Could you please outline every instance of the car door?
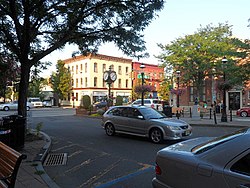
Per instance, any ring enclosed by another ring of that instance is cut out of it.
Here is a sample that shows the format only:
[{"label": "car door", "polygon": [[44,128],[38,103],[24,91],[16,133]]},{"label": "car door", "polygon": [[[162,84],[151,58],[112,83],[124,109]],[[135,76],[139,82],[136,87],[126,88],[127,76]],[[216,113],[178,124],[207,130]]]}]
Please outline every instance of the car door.
[{"label": "car door", "polygon": [[109,119],[113,124],[114,125],[116,130],[119,131],[126,131],[127,129],[128,120],[127,120],[128,118],[126,116],[126,106],[125,108],[123,107],[117,107],[112,110],[112,114],[109,118]]},{"label": "car door", "polygon": [[129,107],[128,109],[127,107],[128,121],[128,127],[130,132],[137,134],[144,135],[146,134],[146,130],[145,127],[146,127],[145,122],[146,124],[145,120],[140,112],[137,108]]},{"label": "car door", "polygon": [[250,149],[247,150],[235,158],[226,166],[224,170],[224,174],[225,180],[229,188],[250,188]]}]

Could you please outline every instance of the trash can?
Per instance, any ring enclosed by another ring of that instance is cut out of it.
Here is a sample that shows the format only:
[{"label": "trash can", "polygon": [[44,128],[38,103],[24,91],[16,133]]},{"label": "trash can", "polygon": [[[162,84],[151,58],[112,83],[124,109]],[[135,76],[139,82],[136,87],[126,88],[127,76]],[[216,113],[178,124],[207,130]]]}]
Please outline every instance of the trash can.
[{"label": "trash can", "polygon": [[9,128],[8,130],[9,134],[7,139],[7,137],[5,138],[6,144],[13,148],[17,150],[19,150],[24,147],[25,137],[26,122],[26,118],[22,116],[18,115],[12,115],[8,116],[2,117],[3,121],[3,126],[7,131],[7,128]]},{"label": "trash can", "polygon": [[10,122],[3,119],[1,119],[0,122],[0,141],[9,146],[10,146],[10,132],[11,134]]},{"label": "trash can", "polygon": [[217,104],[215,109],[216,113],[220,113],[220,106],[218,105]]},{"label": "trash can", "polygon": [[163,103],[163,111],[162,112],[168,117],[172,117],[172,108],[171,105],[170,107],[168,103],[164,102]]}]

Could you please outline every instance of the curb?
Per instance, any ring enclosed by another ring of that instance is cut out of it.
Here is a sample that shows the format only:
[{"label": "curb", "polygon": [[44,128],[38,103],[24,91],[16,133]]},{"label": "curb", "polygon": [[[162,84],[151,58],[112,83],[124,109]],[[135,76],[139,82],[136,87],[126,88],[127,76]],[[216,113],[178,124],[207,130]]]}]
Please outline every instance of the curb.
[{"label": "curb", "polygon": [[37,161],[37,166],[35,168],[37,172],[44,172],[44,173],[40,175],[43,180],[48,186],[48,187],[53,188],[59,188],[59,187],[48,175],[44,169],[42,163],[43,165],[43,163],[51,149],[51,139],[46,133],[42,132],[39,133],[43,136],[43,138],[46,142],[46,143],[37,155],[34,161]]}]

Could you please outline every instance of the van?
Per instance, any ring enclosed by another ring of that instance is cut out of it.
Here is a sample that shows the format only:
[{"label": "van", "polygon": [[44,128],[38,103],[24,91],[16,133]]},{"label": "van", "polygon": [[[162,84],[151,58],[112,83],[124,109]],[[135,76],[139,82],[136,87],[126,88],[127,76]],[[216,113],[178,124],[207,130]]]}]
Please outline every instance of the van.
[{"label": "van", "polygon": [[[155,109],[159,111],[163,111],[162,102],[161,100],[157,99],[144,99],[144,106],[150,107]],[[141,99],[138,99],[136,100],[131,104],[134,105],[141,105]]]},{"label": "van", "polygon": [[30,97],[32,98],[28,98],[28,103],[29,101],[32,105],[33,104],[34,107],[43,107],[43,104],[40,98],[38,97]]}]

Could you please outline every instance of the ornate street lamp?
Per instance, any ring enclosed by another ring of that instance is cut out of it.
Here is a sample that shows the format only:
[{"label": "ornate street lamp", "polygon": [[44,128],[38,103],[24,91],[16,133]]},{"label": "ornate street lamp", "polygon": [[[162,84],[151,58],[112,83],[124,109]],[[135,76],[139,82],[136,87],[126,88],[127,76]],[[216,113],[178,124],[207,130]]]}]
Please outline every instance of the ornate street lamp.
[{"label": "ornate street lamp", "polygon": [[108,107],[112,105],[111,98],[112,98],[111,93],[111,84],[117,79],[117,75],[115,71],[111,70],[111,66],[110,66],[108,71],[105,71],[103,75],[104,82],[105,81],[108,85],[108,101],[107,103]]},{"label": "ornate street lamp", "polygon": [[[223,106],[222,113],[221,122],[227,122],[227,118],[226,107],[226,89],[225,85],[226,81],[225,68],[224,66],[223,69],[223,79],[224,83],[223,92]],[[223,65],[225,65],[228,61],[225,56],[224,56],[222,60]]]},{"label": "ornate street lamp", "polygon": [[177,107],[181,106],[180,105],[179,94],[180,94],[179,89],[179,84],[180,80],[179,82],[180,76],[180,71],[178,70],[176,71],[177,81]]},{"label": "ornate street lamp", "polygon": [[143,89],[144,81],[144,74],[143,70],[145,67],[146,66],[142,63],[140,66],[140,67],[142,70],[141,74],[142,82],[142,87],[141,100],[141,104],[143,107],[144,103],[144,87]]}]

